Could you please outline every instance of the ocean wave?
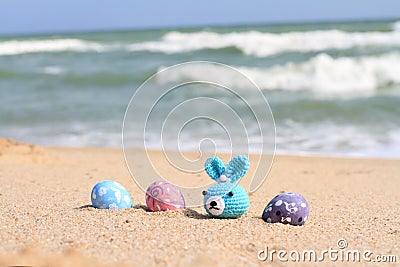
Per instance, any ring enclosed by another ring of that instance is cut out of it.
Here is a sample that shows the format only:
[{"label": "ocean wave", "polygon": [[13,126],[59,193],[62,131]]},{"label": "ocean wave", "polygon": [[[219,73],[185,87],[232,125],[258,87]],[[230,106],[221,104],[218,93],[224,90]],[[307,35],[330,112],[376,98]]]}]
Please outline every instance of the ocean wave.
[{"label": "ocean wave", "polygon": [[[369,125],[370,128],[353,123],[343,124],[337,124],[330,122],[322,122],[307,124],[298,123],[291,120],[287,120],[281,125],[277,125],[277,137],[276,142],[278,153],[312,155],[331,155],[351,157],[377,157],[398,158],[400,150],[399,135],[400,131],[388,128],[385,132],[380,135],[374,132],[373,125]],[[331,134],[333,133],[341,133],[339,134]],[[384,135],[384,141],[382,141]]]},{"label": "ocean wave", "polygon": [[[291,91],[308,90],[320,93],[334,94],[349,93],[360,93],[358,92],[370,93],[375,91],[379,88],[395,84],[400,84],[400,77],[397,72],[400,68],[400,54],[395,53],[385,54],[378,56],[368,56],[356,58],[340,57],[342,58],[333,58],[330,56],[322,53],[307,61],[295,64],[293,63],[266,68],[237,67],[237,69],[254,81],[262,90],[286,90]],[[180,69],[176,72],[173,70],[168,71],[168,75],[158,75],[158,82],[165,82],[163,83],[182,81],[204,80],[206,77],[210,79],[226,86],[237,88],[247,89],[248,83],[242,81],[242,77],[232,75],[232,72],[226,72],[224,67],[217,65],[211,65],[205,69],[203,65],[192,64]],[[162,66],[159,70],[163,70]]]},{"label": "ocean wave", "polygon": [[174,31],[167,32],[158,41],[146,41],[134,43],[102,43],[73,38],[49,39],[16,40],[0,41],[0,55],[15,55],[28,53],[51,52],[61,52],[65,51],[80,52],[94,51],[99,52],[120,50],[133,52],[138,51],[159,52],[168,54],[183,53],[200,50],[209,49],[219,50],[232,48],[246,55],[258,57],[264,57],[287,52],[316,52],[329,50],[333,49],[340,50],[350,49],[356,47],[376,46],[391,47],[400,47],[400,20],[392,25],[393,31],[389,32],[347,32],[339,30],[323,30],[299,32],[272,33],[256,31],[254,30],[242,32],[219,33],[207,31],[202,31],[190,33],[185,33]]},{"label": "ocean wave", "polygon": [[0,55],[15,55],[28,53],[49,52],[59,52],[68,51],[81,52],[92,51],[101,52],[107,49],[107,47],[101,44],[77,39],[47,39],[43,40],[16,40],[0,42]]},{"label": "ocean wave", "polygon": [[274,33],[270,33],[255,31],[224,33],[218,33],[205,31],[190,33],[183,33],[174,31],[166,33],[159,41],[151,41],[132,44],[128,46],[128,50],[133,51],[144,51],[168,53],[181,53],[205,49],[220,49],[228,47],[235,47],[247,55],[259,57],[264,57],[286,52],[313,52],[334,49],[341,50],[355,47],[376,46],[400,46],[400,30],[398,31],[399,26],[395,26],[396,30],[391,32],[346,32],[338,30],[332,30],[300,32]]},{"label": "ocean wave", "polygon": [[61,67],[57,66],[49,66],[45,67],[41,69],[42,73],[52,75],[56,75],[60,74],[65,70]]},{"label": "ocean wave", "polygon": [[400,32],[400,21],[396,21],[398,22],[393,23],[393,30],[397,32]]}]

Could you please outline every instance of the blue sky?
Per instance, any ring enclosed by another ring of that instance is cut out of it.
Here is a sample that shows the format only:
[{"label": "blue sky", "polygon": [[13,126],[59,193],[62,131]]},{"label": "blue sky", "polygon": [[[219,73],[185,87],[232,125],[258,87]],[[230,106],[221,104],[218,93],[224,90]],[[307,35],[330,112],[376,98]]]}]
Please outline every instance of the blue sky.
[{"label": "blue sky", "polygon": [[104,0],[5,0],[0,2],[0,34],[36,33],[41,32],[79,31],[130,28],[145,28],[156,27],[231,24],[270,23],[298,21],[333,20],[391,18],[400,18],[400,0],[281,0],[277,1],[263,0],[236,1],[232,0],[171,1],[142,1],[122,0],[116,1]]}]

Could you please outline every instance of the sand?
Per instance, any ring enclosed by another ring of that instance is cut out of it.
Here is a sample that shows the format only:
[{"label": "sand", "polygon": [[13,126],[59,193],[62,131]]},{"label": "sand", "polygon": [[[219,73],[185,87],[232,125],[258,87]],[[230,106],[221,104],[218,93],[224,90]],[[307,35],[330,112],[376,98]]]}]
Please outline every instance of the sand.
[{"label": "sand", "polygon": [[[144,193],[135,183],[128,172],[121,149],[101,148],[52,148],[14,142],[0,138],[0,180],[1,184],[0,199],[0,265],[59,266],[200,266],[267,266],[271,264],[271,260],[262,261],[258,260],[258,252],[264,248],[291,251],[338,249],[337,240],[346,239],[349,249],[370,250],[376,255],[395,255],[400,263],[400,161],[379,159],[356,159],[286,156],[281,155],[276,157],[269,176],[259,190],[250,195],[251,206],[248,212],[238,219],[210,219],[202,208],[195,208],[179,211],[152,213],[146,211]],[[304,226],[296,227],[279,224],[268,224],[262,221],[261,214],[268,201],[279,193],[290,191],[301,193],[308,201],[311,208],[309,219]],[[90,206],[90,192],[94,184],[104,179],[113,179],[123,184],[132,196],[134,208],[116,211],[95,209]],[[175,179],[184,181],[186,173],[173,172]],[[150,151],[152,157],[162,158],[162,152]],[[165,165],[158,166],[168,173],[171,166]],[[327,257],[322,265],[334,265]],[[275,258],[273,264],[286,265]],[[203,173],[198,176],[202,179],[209,179]]]}]

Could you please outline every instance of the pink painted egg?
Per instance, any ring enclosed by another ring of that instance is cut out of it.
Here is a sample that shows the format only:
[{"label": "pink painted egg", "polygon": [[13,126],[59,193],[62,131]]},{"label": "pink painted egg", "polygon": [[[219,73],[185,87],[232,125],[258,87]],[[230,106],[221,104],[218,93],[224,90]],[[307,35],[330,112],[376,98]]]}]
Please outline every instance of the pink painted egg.
[{"label": "pink painted egg", "polygon": [[151,183],[146,192],[146,204],[149,210],[154,212],[157,211],[164,211],[181,209],[185,209],[185,203],[184,198],[182,194],[178,188],[174,185],[168,182],[164,181],[158,181]]}]

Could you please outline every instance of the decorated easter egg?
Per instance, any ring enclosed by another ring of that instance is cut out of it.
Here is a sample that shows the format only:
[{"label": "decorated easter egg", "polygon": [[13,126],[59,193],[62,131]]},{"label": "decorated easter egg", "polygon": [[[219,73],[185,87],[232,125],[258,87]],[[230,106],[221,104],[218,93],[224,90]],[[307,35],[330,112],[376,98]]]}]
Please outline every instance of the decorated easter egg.
[{"label": "decorated easter egg", "polygon": [[146,202],[147,206],[150,211],[164,211],[181,209],[185,208],[185,203],[184,198],[182,194],[178,188],[174,185],[168,182],[164,181],[156,181],[149,186],[146,192]]},{"label": "decorated easter egg", "polygon": [[264,210],[262,215],[262,219],[268,223],[280,223],[294,225],[303,225],[307,219],[309,214],[309,206],[307,202],[304,197],[296,193],[291,192],[287,192],[276,196],[270,201]]},{"label": "decorated easter egg", "polygon": [[128,191],[120,184],[114,181],[109,180],[105,180],[96,184],[92,189],[91,198],[92,203],[93,207],[103,209],[115,209],[132,208],[132,200],[130,195]]}]

